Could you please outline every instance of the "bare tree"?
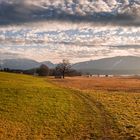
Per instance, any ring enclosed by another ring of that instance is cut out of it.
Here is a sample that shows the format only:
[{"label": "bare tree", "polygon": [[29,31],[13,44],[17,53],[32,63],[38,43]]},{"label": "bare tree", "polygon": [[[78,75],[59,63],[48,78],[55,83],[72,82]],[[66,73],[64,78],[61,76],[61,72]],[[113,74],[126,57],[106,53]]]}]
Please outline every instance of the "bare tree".
[{"label": "bare tree", "polygon": [[65,74],[69,72],[71,68],[71,66],[68,59],[63,59],[61,64],[60,62],[56,67],[56,72],[60,73],[62,75],[63,79],[65,78]]}]

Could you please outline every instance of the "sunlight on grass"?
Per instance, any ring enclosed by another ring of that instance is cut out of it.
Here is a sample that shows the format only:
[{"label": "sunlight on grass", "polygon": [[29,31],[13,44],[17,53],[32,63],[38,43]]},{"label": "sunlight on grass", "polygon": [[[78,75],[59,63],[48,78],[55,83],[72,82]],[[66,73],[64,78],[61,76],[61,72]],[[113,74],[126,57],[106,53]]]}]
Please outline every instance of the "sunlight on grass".
[{"label": "sunlight on grass", "polygon": [[98,114],[96,107],[92,107],[92,111],[88,104],[84,104],[86,103],[74,93],[76,91],[69,90],[64,88],[60,88],[51,84],[47,82],[46,78],[39,78],[23,75],[0,73],[0,133],[0,139],[4,140],[19,139],[33,139],[37,140],[38,139],[79,139],[98,138],[102,136],[100,120],[100,116]]},{"label": "sunlight on grass", "polygon": [[102,103],[102,104],[110,114],[111,116],[117,124],[120,131],[121,135],[123,135],[132,139],[139,139],[140,137],[140,122],[139,124],[140,116],[140,94],[138,93],[134,93],[116,92],[97,92],[96,91],[88,93],[89,96],[93,98]]},{"label": "sunlight on grass", "polygon": [[[64,80],[60,80],[52,79],[52,81],[56,84],[61,86],[62,87],[71,88],[79,90],[86,96],[92,100],[97,106],[98,104],[98,108],[103,111],[102,115],[104,116],[104,113],[106,113],[106,117],[110,124],[113,130],[117,132],[120,136],[119,140],[121,139],[124,140],[139,140],[140,138],[140,122],[139,124],[140,116],[140,79],[136,77],[134,78],[122,78],[118,77],[108,78],[90,78],[76,77],[74,78],[68,78]],[[116,137],[115,140],[117,139]]]},{"label": "sunlight on grass", "polygon": [[[140,115],[140,94],[138,93],[132,92],[131,87],[129,87],[129,92],[121,91],[116,91],[114,92],[103,89],[93,90],[90,88],[93,83],[89,80],[90,84],[86,83],[87,87],[82,90],[77,89],[77,85],[82,88],[84,84],[83,79],[80,85],[77,84],[76,81],[69,83],[65,84],[65,81],[59,80],[55,82],[51,79],[29,76],[20,74],[16,74],[0,73],[0,139],[5,140],[41,140],[51,139],[58,140],[56,139],[75,140],[90,140],[88,139],[99,140],[105,139],[114,140],[138,140],[140,137],[140,127],[139,123]],[[66,79],[67,83],[69,81]],[[117,85],[115,88],[117,89]],[[79,78],[78,81],[79,84]],[[134,82],[133,85],[134,88]]]}]

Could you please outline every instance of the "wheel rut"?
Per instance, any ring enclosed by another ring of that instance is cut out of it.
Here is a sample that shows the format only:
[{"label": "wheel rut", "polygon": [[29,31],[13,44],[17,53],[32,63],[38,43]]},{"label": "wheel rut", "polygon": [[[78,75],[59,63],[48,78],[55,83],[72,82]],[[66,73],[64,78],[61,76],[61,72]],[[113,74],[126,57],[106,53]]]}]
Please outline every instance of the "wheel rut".
[{"label": "wheel rut", "polygon": [[102,129],[103,135],[101,139],[99,140],[115,140],[119,139],[117,137],[119,136],[114,135],[112,132],[112,123],[114,123],[116,122],[112,122],[109,114],[105,109],[104,107],[100,102],[93,99],[86,95],[84,94],[87,94],[82,91],[76,91],[78,92],[74,92],[77,96],[83,100],[92,110],[94,105],[94,107],[95,107],[99,110],[102,121]]},{"label": "wheel rut", "polygon": [[93,98],[92,98],[87,95],[86,96],[86,92],[76,89],[70,88],[72,87],[59,86],[56,83],[52,82],[53,84],[57,85],[57,86],[62,88],[62,87],[67,89],[72,91],[74,94],[75,95],[85,102],[91,109],[92,110],[94,111],[94,108],[92,107],[96,107],[99,110],[101,118],[102,118],[102,129],[101,127],[103,135],[100,139],[97,140],[122,140],[121,136],[118,133],[118,129],[116,130],[117,132],[115,134],[111,131],[113,131],[112,127],[113,125],[118,126],[115,124],[117,123],[113,121],[110,114],[105,108],[102,104],[102,103]]}]

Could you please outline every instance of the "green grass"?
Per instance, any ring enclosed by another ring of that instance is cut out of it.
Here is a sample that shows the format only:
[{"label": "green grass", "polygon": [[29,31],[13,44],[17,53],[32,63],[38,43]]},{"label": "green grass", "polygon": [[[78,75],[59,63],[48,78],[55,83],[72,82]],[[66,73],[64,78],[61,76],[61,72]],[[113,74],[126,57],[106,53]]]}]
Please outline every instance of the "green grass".
[{"label": "green grass", "polygon": [[96,139],[101,138],[103,134],[101,130],[102,125],[100,119],[101,119],[98,112],[97,108],[93,106],[91,111],[91,106],[88,104],[81,98],[76,94],[80,91],[69,90],[65,88],[60,88],[48,82],[47,78],[39,78],[30,76],[4,73],[0,73],[0,139],[5,140],[23,140],[27,139],[31,140],[48,139],[89,139],[91,138]]},{"label": "green grass", "polygon": [[67,87],[60,86],[59,83],[55,84],[49,79],[30,76],[19,74],[2,73],[1,71],[0,76],[0,140],[92,140],[139,140],[140,136],[140,127],[139,123],[140,115],[140,93],[133,93],[117,92],[105,91],[79,90],[75,88],[71,89]]}]

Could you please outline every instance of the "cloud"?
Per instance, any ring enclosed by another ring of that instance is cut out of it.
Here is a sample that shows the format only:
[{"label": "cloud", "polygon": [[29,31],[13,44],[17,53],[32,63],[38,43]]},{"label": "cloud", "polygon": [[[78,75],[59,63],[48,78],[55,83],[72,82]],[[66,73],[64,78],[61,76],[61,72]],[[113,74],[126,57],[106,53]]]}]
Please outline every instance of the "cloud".
[{"label": "cloud", "polygon": [[[2,46],[0,44],[0,60],[7,59],[20,58],[21,56],[21,58],[25,56],[21,54],[21,51],[16,51],[16,49],[11,48],[13,47],[7,46],[8,47]],[[20,48],[20,50],[21,50],[21,49]]]},{"label": "cloud", "polygon": [[140,54],[140,45],[137,47],[133,47],[133,45],[129,46],[130,47],[126,49],[125,47],[119,46],[85,46],[72,45],[58,44],[49,44],[45,46],[22,46],[10,46],[6,47],[4,46],[0,48],[0,53],[1,59],[10,58],[26,58],[33,59],[39,61],[44,61],[49,60],[55,63],[60,62],[61,60],[66,58],[70,60],[71,62],[71,63],[88,60],[93,59],[93,60],[96,59],[108,57],[121,56],[125,56],[129,55],[134,56],[139,56]]},{"label": "cloud", "polygon": [[71,0],[60,0],[56,1],[52,0],[33,0],[35,1],[27,0],[21,0],[23,1],[15,0],[4,0],[6,1],[1,1],[0,6],[0,24],[2,25],[21,24],[29,22],[36,22],[54,20],[54,21],[77,22],[92,22],[98,24],[115,24],[122,25],[139,26],[140,24],[140,19],[139,21],[140,13],[140,5],[139,1],[135,0],[131,1],[132,0],[128,0],[121,2],[117,2],[116,0],[106,1],[102,0],[96,1],[81,0],[77,1]]},{"label": "cloud", "polygon": [[53,30],[53,26],[56,27],[57,23],[56,24],[46,25],[45,27],[41,26],[37,28],[31,27],[29,28],[25,26],[26,27],[8,27],[4,27],[0,29],[0,37],[1,45],[9,45],[30,46],[46,46],[50,44],[53,45],[57,44],[70,46],[70,45],[81,46],[104,46],[102,45],[110,46],[114,46],[135,45],[139,45],[140,43],[140,28],[130,27],[112,27],[108,26],[102,27],[90,27],[85,25],[77,27],[79,26],[74,27],[73,25],[69,24],[69,26],[64,28],[60,23],[61,26],[55,29],[55,27]]},{"label": "cloud", "polygon": [[111,0],[99,0],[97,1],[81,0],[25,0],[0,0],[0,24],[4,26],[0,26],[0,59],[9,58],[22,57],[34,59],[39,61],[50,60],[54,62],[57,62],[64,58],[67,58],[74,62],[92,59],[96,59],[105,57],[109,57],[121,55],[127,55],[140,56],[140,32],[139,21],[140,13],[139,9],[140,4],[139,0],[127,0],[123,1]]}]

